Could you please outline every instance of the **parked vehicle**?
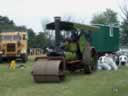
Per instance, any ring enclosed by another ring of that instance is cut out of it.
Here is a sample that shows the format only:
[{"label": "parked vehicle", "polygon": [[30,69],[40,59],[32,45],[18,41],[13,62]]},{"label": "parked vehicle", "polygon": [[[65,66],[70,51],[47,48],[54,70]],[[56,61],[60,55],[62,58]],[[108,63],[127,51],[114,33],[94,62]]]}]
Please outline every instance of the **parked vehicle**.
[{"label": "parked vehicle", "polygon": [[9,59],[21,58],[22,61],[25,62],[27,61],[27,32],[0,32],[0,60],[1,62],[4,58]]}]

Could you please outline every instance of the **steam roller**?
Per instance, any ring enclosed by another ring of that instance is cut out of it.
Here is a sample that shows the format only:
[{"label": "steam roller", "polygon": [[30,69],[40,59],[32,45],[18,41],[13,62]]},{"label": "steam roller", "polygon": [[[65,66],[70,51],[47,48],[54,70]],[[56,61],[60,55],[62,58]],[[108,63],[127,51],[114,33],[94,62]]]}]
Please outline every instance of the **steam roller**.
[{"label": "steam roller", "polygon": [[[64,80],[65,76],[65,70],[67,71],[74,72],[78,70],[83,70],[84,73],[88,73],[89,74],[95,72],[96,68],[97,57],[96,50],[92,45],[91,47],[91,32],[95,31],[98,29],[95,27],[86,25],[78,24],[77,23],[61,21],[60,18],[61,17],[55,17],[55,22],[50,23],[46,25],[46,28],[50,30],[55,30],[55,46],[52,48],[48,48],[47,51],[47,55],[43,57],[36,57],[35,59],[35,63],[33,64],[32,71],[32,75],[35,82],[59,82]],[[61,31],[66,32],[68,32],[67,36],[62,36]],[[69,38],[64,38],[64,37],[68,37]]]}]

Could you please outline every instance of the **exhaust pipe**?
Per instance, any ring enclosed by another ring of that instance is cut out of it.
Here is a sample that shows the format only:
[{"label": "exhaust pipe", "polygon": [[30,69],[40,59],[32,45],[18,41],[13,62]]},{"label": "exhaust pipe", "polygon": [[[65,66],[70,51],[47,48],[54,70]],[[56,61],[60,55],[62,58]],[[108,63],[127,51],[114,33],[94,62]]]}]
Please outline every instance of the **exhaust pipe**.
[{"label": "exhaust pipe", "polygon": [[60,39],[61,36],[60,29],[60,27],[61,17],[54,17],[55,23],[55,36],[56,46],[57,48],[60,44],[61,37]]}]

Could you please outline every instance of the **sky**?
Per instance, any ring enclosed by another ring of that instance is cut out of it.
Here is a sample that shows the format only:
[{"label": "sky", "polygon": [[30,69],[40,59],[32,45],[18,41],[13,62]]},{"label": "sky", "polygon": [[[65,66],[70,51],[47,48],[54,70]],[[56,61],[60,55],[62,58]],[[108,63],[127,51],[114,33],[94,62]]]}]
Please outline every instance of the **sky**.
[{"label": "sky", "polygon": [[[76,18],[76,20],[84,20],[84,23],[89,24],[90,20],[91,20],[93,15],[101,12],[105,11],[106,8],[110,8],[116,12],[118,13],[121,14],[120,9],[119,7],[122,2],[122,0],[0,0],[0,15],[9,17],[12,20],[17,24],[15,25],[24,25],[28,27],[26,28],[31,28],[36,32],[44,31],[43,30],[42,26],[43,20],[45,23],[45,19],[49,19],[49,21],[53,21],[53,17],[58,16],[63,16],[61,17],[67,16],[71,16]],[[118,16],[120,20],[120,14],[119,16]]]}]

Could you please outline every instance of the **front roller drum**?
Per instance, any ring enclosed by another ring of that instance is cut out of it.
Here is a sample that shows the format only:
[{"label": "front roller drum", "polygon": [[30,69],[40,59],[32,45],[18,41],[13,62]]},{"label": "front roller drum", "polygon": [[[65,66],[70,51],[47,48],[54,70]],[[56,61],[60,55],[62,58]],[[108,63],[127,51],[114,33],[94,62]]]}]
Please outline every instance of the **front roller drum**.
[{"label": "front roller drum", "polygon": [[33,78],[35,82],[57,82],[65,80],[64,79],[64,63],[60,60],[55,60],[41,59],[43,60],[40,59],[36,61],[32,68],[32,72]]}]

